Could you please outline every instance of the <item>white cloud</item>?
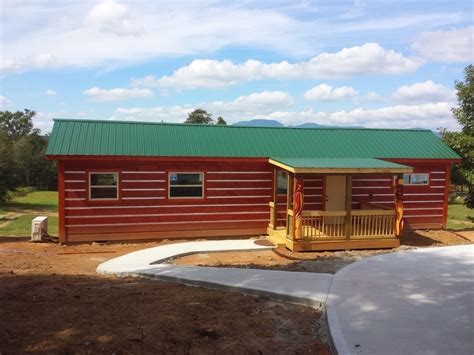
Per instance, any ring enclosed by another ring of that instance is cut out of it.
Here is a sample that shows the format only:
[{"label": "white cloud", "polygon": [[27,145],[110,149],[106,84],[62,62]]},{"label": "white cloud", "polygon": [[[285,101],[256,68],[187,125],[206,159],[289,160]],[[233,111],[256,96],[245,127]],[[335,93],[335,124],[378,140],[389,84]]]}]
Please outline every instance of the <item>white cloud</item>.
[{"label": "white cloud", "polygon": [[53,125],[53,119],[59,117],[65,117],[62,115],[66,114],[66,111],[62,110],[63,111],[51,112],[46,112],[38,111],[36,115],[33,120],[33,123],[35,128],[39,128],[43,134],[51,132]]},{"label": "white cloud", "polygon": [[8,109],[12,104],[12,103],[7,97],[0,95],[0,109]]},{"label": "white cloud", "polygon": [[264,117],[256,117],[261,118],[277,119],[285,124],[289,124],[293,125],[311,121],[319,124],[341,126],[363,126],[369,128],[424,128],[436,130],[438,128],[443,127],[455,130],[460,128],[452,116],[450,103],[441,102],[416,105],[396,105],[373,109],[358,108],[347,111],[343,110],[334,112],[318,112],[313,109],[309,109],[298,112],[278,111]]},{"label": "white cloud", "polygon": [[118,116],[114,116],[114,119],[122,119],[124,118],[130,120],[147,120],[155,122],[159,122],[163,121],[165,122],[180,123],[184,122],[187,117],[188,112],[193,112],[194,108],[186,106],[163,106],[147,108],[136,107],[132,108],[117,108],[115,112]]},{"label": "white cloud", "polygon": [[86,17],[85,24],[96,27],[99,31],[107,33],[108,32],[117,35],[130,35],[137,36],[143,29],[138,23],[134,22],[127,6],[120,4],[115,1],[103,1],[91,8]]},{"label": "white cloud", "polygon": [[97,4],[91,8],[87,15],[87,20],[97,22],[103,22],[114,21],[118,19],[122,19],[126,16],[128,11],[127,7],[114,1],[104,1]]},{"label": "white cloud", "polygon": [[271,113],[276,109],[290,106],[293,102],[293,98],[287,93],[279,91],[265,91],[258,93],[254,93],[247,96],[240,96],[232,101],[215,101],[205,104],[205,107],[211,112],[215,112],[216,117],[219,116],[227,117],[231,120],[235,120],[239,121],[241,116],[250,117],[256,115],[262,115]]},{"label": "white cloud", "polygon": [[49,89],[44,91],[43,90],[42,94],[48,96],[56,96],[57,94],[57,92],[53,90]]},{"label": "white cloud", "polygon": [[473,26],[449,31],[434,31],[421,33],[415,40],[412,45],[413,49],[425,58],[445,62],[469,62],[474,60],[474,28]]},{"label": "white cloud", "polygon": [[163,106],[151,108],[117,108],[116,113],[125,116],[130,119],[135,118],[146,120],[174,122],[183,122],[186,118],[188,113],[199,107],[204,109],[213,114],[214,117],[222,116],[227,120],[234,121],[239,121],[243,118],[252,117],[256,115],[268,115],[276,109],[288,108],[293,103],[293,99],[288,93],[279,91],[265,92],[255,93],[245,96],[240,96],[233,100],[229,101],[216,101],[200,103],[196,105],[174,106],[167,107]]},{"label": "white cloud", "polygon": [[448,12],[423,13],[404,13],[392,16],[388,19],[385,17],[367,16],[366,20],[346,24],[343,28],[348,31],[376,31],[380,32],[384,30],[388,30],[393,31],[398,29],[417,28],[431,28],[437,26],[450,25],[459,23],[466,19],[466,15],[461,12],[455,12],[446,13]]},{"label": "white cloud", "polygon": [[354,97],[358,95],[358,91],[349,86],[345,86],[334,88],[327,84],[321,84],[310,89],[310,90],[306,91],[304,95],[305,99],[313,101],[323,101],[340,100]]},{"label": "white cloud", "polygon": [[455,91],[440,84],[437,84],[430,80],[429,81],[421,82],[410,85],[401,86],[393,93],[392,97],[395,101],[405,103],[417,103],[440,102],[451,102],[455,100]]},{"label": "white cloud", "polygon": [[247,96],[240,96],[232,102],[238,105],[248,105],[258,107],[262,106],[281,105],[290,105],[293,101],[292,97],[288,93],[280,91],[264,91],[259,93],[253,93]]},{"label": "white cloud", "polygon": [[116,109],[114,119],[140,120],[174,122],[184,122],[188,113],[198,107],[202,108],[213,114],[213,117],[222,116],[230,124],[240,121],[252,119],[273,119],[278,120],[287,125],[296,125],[307,122],[314,122],[320,124],[336,126],[362,126],[370,128],[420,128],[436,129],[440,127],[445,127],[449,129],[460,129],[452,115],[451,110],[452,104],[447,102],[429,103],[414,105],[396,105],[372,109],[360,108],[330,112],[323,112],[310,108],[298,111],[289,110],[293,103],[292,97],[286,93],[277,91],[257,93],[246,96],[242,96],[230,101],[220,101],[206,102],[195,105],[189,105],[161,106],[150,108],[137,107]]},{"label": "white cloud", "polygon": [[[299,55],[308,55],[316,49],[311,22],[298,19],[277,9],[268,8],[260,9],[256,6],[222,3],[211,0],[207,2],[147,2],[139,1],[123,3],[108,0],[96,3],[85,1],[65,1],[48,3],[11,1],[5,4],[5,10],[2,15],[2,53],[0,61],[0,69],[4,74],[44,68],[87,67],[126,65],[165,56],[207,54],[229,46],[243,46]],[[35,21],[30,20],[34,15]]]},{"label": "white cloud", "polygon": [[366,98],[367,101],[380,101],[382,97],[381,96],[381,95],[375,92],[372,91],[367,93]]},{"label": "white cloud", "polygon": [[[211,0],[193,1],[126,1],[114,0],[82,1],[72,0],[50,1],[29,1],[3,0],[0,21],[2,25],[2,55],[0,59],[0,70],[7,73],[47,68],[80,67],[114,67],[134,64],[160,57],[179,56],[193,56],[202,58],[216,51],[228,48],[243,48],[257,49],[266,53],[275,52],[297,58],[305,58],[330,48],[341,48],[353,43],[363,43],[366,38],[390,44],[425,29],[437,28],[472,21],[468,11],[462,11],[458,5],[453,5],[451,11],[446,11],[445,6],[432,6],[427,10],[393,4],[381,6],[376,3],[365,3],[357,10],[351,2],[332,2],[330,6],[312,1],[279,1],[269,6],[268,2]],[[376,12],[378,16],[368,16]]]},{"label": "white cloud", "polygon": [[130,89],[124,88],[104,89],[97,87],[93,87],[86,90],[82,93],[89,97],[93,101],[99,102],[110,101],[122,101],[131,99],[144,98],[149,98],[154,96],[153,92],[148,89],[144,89],[134,88]]},{"label": "white cloud", "polygon": [[133,80],[131,85],[141,87],[180,88],[219,88],[249,81],[269,78],[280,80],[303,79],[327,79],[346,78],[358,75],[377,74],[401,74],[411,72],[417,69],[422,63],[420,59],[407,57],[392,50],[387,50],[376,43],[367,43],[361,46],[346,48],[334,53],[322,53],[305,62],[291,63],[285,61],[267,64],[257,60],[249,60],[243,63],[236,64],[229,60],[194,60],[188,65],[175,70],[171,76],[164,76],[159,79],[151,75]]}]

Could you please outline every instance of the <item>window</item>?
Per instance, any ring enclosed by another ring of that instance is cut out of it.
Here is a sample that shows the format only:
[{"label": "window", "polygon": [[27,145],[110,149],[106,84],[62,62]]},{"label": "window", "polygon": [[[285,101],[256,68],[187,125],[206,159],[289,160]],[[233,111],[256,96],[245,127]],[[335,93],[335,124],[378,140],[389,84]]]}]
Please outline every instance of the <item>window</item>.
[{"label": "window", "polygon": [[407,185],[428,185],[429,181],[429,174],[425,173],[419,173],[415,174],[404,174],[404,184]]},{"label": "window", "polygon": [[285,171],[278,171],[277,174],[277,193],[286,195],[287,194],[288,180],[288,173]]},{"label": "window", "polygon": [[89,196],[90,200],[118,200],[118,173],[101,172],[99,173],[90,173],[89,178]]},{"label": "window", "polygon": [[169,173],[169,198],[203,198],[203,173]]}]

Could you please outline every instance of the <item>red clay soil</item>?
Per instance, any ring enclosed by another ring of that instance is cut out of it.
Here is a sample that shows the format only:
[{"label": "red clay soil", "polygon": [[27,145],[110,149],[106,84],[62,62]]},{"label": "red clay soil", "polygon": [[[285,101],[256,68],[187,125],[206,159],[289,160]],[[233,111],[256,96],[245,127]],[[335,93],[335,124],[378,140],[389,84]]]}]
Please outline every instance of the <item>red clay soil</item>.
[{"label": "red clay soil", "polygon": [[414,247],[428,247],[467,244],[472,243],[473,231],[467,231],[460,233],[442,230],[426,231],[406,231],[401,240],[402,246],[395,249],[375,250],[334,251],[328,252],[313,252],[293,253],[285,249],[245,252],[223,252],[195,254],[181,257],[169,262],[182,265],[191,265],[225,267],[235,267],[268,269],[292,271],[334,273],[350,263],[369,256],[405,250]]},{"label": "red clay soil", "polygon": [[21,354],[26,352],[95,354],[100,353],[189,353],[193,354],[230,353],[268,354],[273,353],[311,353],[330,354],[321,313],[311,308],[283,303],[262,297],[252,297],[239,294],[135,278],[119,278],[97,275],[94,270],[98,264],[106,260],[131,251],[154,246],[159,243],[134,244],[86,245],[59,246],[55,244],[36,244],[12,238],[2,238],[0,244],[0,354]]}]

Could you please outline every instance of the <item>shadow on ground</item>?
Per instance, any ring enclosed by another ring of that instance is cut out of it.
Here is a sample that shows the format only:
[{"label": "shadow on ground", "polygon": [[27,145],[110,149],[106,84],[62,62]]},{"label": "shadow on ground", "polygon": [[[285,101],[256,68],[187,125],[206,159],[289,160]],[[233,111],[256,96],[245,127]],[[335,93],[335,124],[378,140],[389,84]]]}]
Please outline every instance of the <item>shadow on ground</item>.
[{"label": "shadow on ground", "polygon": [[14,212],[35,211],[42,211],[57,212],[57,205],[53,203],[32,203],[12,202],[8,202],[6,203],[0,204],[0,206],[8,211]]},{"label": "shadow on ground", "polygon": [[29,241],[31,239],[28,237],[4,237],[0,236],[0,244],[6,243],[10,243],[25,242]]},{"label": "shadow on ground", "polygon": [[404,232],[401,238],[401,245],[417,247],[423,247],[444,246],[453,245],[468,244],[473,243],[468,239],[459,234],[461,232],[471,231],[471,229],[467,229],[465,230],[458,230],[454,231],[444,230],[432,230],[428,231],[420,230],[409,230]]}]

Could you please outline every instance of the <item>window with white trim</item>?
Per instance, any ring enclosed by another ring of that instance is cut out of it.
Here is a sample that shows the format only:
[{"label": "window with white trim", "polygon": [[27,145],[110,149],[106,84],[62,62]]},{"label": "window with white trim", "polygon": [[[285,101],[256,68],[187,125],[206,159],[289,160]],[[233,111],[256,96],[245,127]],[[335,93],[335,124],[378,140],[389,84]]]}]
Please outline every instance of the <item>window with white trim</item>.
[{"label": "window with white trim", "polygon": [[429,174],[427,173],[416,173],[412,174],[404,174],[404,184],[407,185],[428,185],[429,183]]},{"label": "window with white trim", "polygon": [[89,200],[118,200],[118,172],[91,172],[89,175]]},{"label": "window with white trim", "polygon": [[169,173],[169,198],[204,198],[203,179],[203,173]]},{"label": "window with white trim", "polygon": [[277,193],[280,195],[285,195],[287,194],[288,182],[288,175],[287,171],[277,171]]}]

